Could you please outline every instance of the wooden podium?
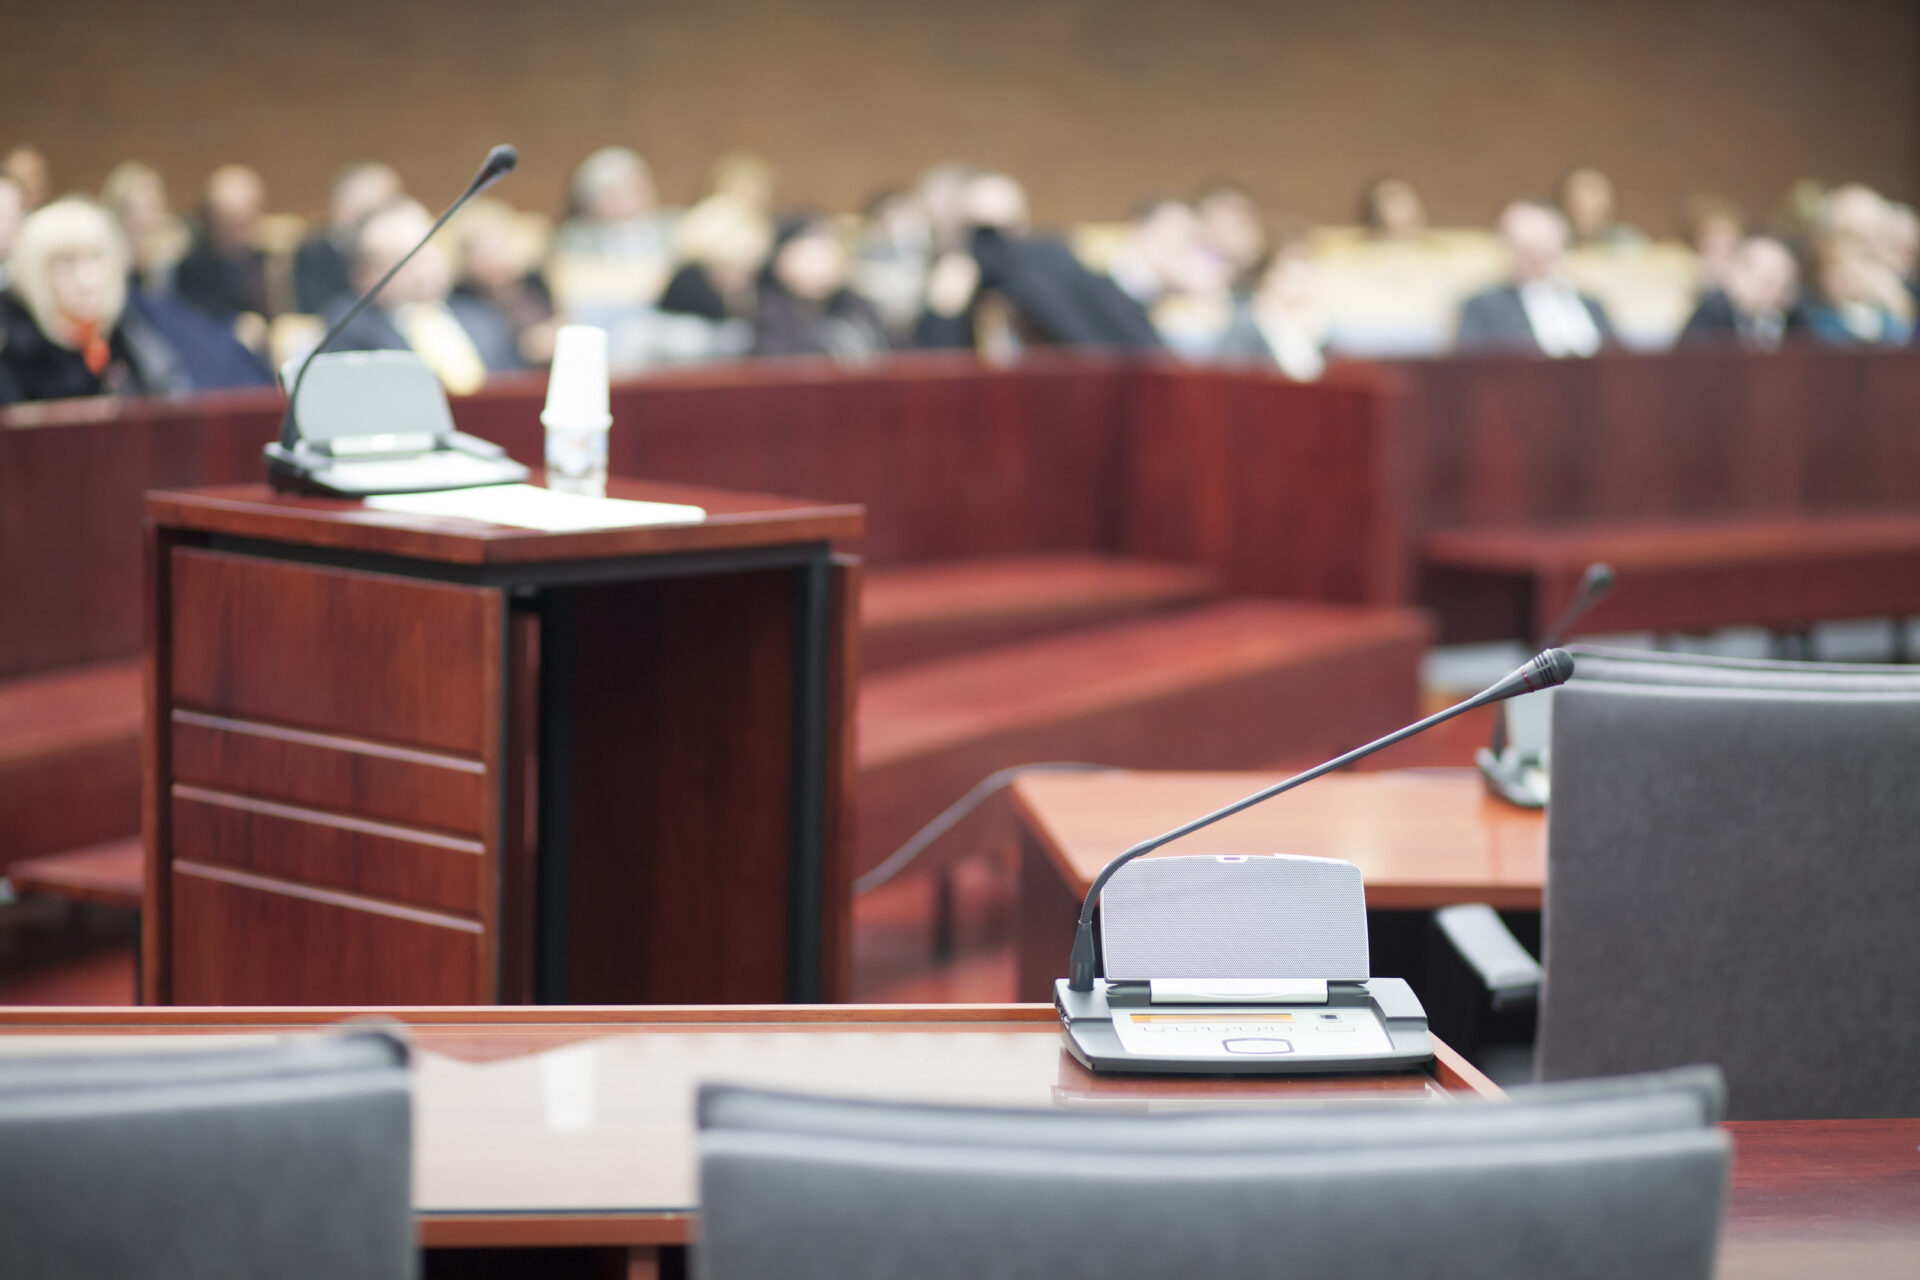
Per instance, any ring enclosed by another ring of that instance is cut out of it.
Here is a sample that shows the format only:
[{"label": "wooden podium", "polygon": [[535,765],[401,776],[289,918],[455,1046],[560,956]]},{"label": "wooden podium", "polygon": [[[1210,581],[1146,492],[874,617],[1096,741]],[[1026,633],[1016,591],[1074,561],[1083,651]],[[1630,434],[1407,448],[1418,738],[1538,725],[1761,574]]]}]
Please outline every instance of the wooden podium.
[{"label": "wooden podium", "polygon": [[143,1000],[179,1004],[779,1003],[846,997],[850,738],[858,568],[831,556],[829,540],[862,533],[861,507],[615,480],[609,496],[700,504],[710,514],[703,524],[560,533],[366,509],[360,502],[286,496],[257,485],[148,494]]}]

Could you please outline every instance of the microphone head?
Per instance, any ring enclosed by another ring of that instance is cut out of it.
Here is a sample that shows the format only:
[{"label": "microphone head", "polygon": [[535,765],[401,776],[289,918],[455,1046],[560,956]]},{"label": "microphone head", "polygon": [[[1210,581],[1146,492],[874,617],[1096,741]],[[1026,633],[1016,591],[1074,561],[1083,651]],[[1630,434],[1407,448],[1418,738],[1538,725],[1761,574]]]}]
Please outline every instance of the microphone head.
[{"label": "microphone head", "polygon": [[1584,573],[1580,589],[1581,594],[1598,596],[1606,593],[1614,587],[1616,578],[1615,572],[1611,566],[1603,562],[1596,562],[1589,565]]},{"label": "microphone head", "polygon": [[513,170],[517,166],[518,158],[517,149],[508,143],[491,148],[469,191],[476,193]]},{"label": "microphone head", "polygon": [[1564,648],[1550,648],[1539,653],[1522,668],[1521,673],[1529,691],[1557,686],[1564,683],[1574,674],[1575,660]]}]

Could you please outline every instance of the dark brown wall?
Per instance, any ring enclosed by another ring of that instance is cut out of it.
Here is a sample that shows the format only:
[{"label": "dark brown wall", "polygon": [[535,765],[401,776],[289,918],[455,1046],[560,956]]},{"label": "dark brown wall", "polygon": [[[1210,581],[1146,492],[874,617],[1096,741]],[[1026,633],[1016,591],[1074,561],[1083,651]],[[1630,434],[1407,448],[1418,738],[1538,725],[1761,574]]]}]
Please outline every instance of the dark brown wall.
[{"label": "dark brown wall", "polygon": [[31,138],[49,150],[64,184],[94,184],[116,159],[148,157],[184,191],[221,160],[246,159],[266,173],[277,208],[316,208],[329,171],[362,153],[392,158],[432,202],[458,188],[491,142],[518,142],[527,164],[502,193],[533,207],[557,205],[565,172],[591,147],[613,139],[637,144],[655,161],[669,199],[693,196],[709,160],[725,147],[754,147],[782,165],[790,199],[842,208],[942,157],[1009,167],[1028,182],[1043,220],[1112,217],[1147,192],[1237,174],[1277,207],[1319,220],[1344,220],[1365,177],[1398,170],[1425,187],[1441,220],[1478,222],[1504,194],[1545,187],[1571,161],[1596,162],[1616,172],[1635,220],[1664,229],[1685,193],[1705,186],[1767,211],[1794,177],[1861,178],[1908,198],[1920,193],[1920,7],[1907,0],[1274,0],[994,0],[939,5],[918,0],[337,0],[295,7],[247,0],[104,0],[59,6],[8,0],[0,72],[0,145]]}]

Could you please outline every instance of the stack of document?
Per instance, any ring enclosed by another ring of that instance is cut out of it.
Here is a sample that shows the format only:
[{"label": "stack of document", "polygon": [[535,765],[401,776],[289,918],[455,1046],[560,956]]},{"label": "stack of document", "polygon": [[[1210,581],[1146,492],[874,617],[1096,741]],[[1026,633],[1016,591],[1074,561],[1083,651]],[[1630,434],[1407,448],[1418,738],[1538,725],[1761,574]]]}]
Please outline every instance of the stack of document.
[{"label": "stack of document", "polygon": [[694,505],[614,499],[565,493],[525,484],[506,484],[424,493],[377,496],[365,499],[366,508],[390,512],[462,518],[480,522],[552,532],[571,532],[655,525],[691,524],[705,521],[706,510]]}]

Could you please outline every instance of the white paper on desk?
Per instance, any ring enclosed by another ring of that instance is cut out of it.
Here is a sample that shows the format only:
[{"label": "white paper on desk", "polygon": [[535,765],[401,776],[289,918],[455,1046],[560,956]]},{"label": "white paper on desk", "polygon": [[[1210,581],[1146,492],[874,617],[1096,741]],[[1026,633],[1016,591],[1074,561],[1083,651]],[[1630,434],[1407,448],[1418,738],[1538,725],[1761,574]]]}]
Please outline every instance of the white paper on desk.
[{"label": "white paper on desk", "polygon": [[403,513],[453,517],[551,532],[566,532],[642,526],[699,523],[707,517],[705,509],[692,505],[603,498],[558,492],[530,485],[512,484],[448,490],[427,493],[374,496],[364,499],[366,508]]}]

